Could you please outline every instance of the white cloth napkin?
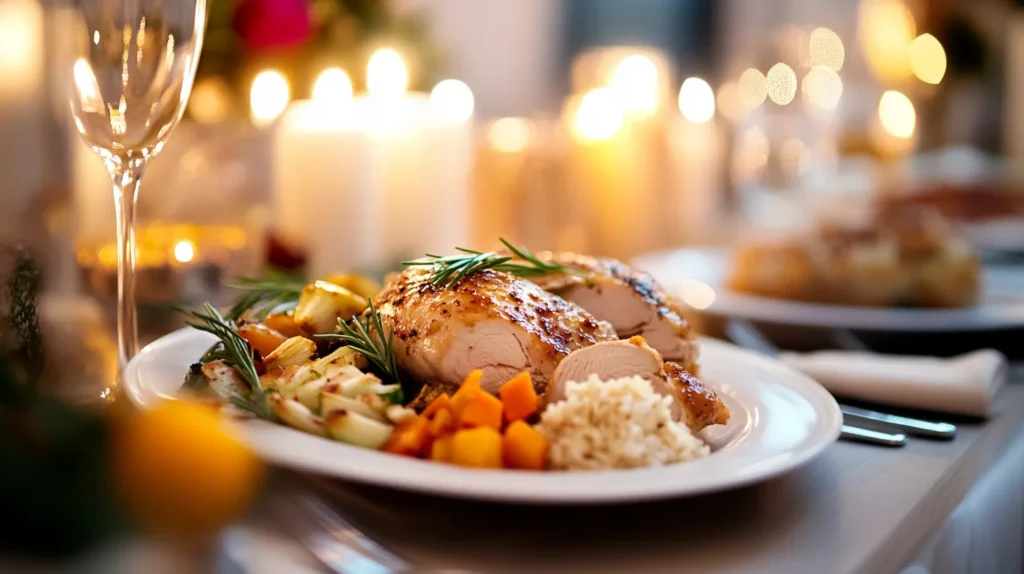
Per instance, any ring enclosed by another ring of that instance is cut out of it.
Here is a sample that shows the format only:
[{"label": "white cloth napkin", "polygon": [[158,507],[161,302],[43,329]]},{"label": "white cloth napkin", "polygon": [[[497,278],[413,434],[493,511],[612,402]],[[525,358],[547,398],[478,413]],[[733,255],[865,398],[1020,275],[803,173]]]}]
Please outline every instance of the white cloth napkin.
[{"label": "white cloth napkin", "polygon": [[883,355],[863,352],[823,351],[804,354],[785,352],[779,355],[780,360],[815,379],[832,393],[846,397],[884,404],[981,417],[991,416],[994,397],[1006,381],[1009,371],[1007,358],[997,350],[985,349],[950,358]]}]

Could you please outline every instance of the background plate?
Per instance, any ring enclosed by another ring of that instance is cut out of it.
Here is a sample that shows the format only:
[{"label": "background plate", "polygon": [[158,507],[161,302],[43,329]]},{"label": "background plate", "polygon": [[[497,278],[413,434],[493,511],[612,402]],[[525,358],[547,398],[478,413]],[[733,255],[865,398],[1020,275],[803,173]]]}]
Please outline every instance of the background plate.
[{"label": "background plate", "polygon": [[931,309],[877,308],[831,305],[774,299],[732,292],[724,287],[729,261],[729,250],[705,249],[686,249],[643,256],[633,261],[636,266],[649,272],[666,288],[690,304],[703,307],[708,301],[708,286],[713,292],[713,300],[701,311],[715,315],[799,326],[887,331],[958,331],[1010,329],[1024,327],[1024,276],[1019,267],[989,265],[984,268],[983,291],[979,305],[961,309]]}]

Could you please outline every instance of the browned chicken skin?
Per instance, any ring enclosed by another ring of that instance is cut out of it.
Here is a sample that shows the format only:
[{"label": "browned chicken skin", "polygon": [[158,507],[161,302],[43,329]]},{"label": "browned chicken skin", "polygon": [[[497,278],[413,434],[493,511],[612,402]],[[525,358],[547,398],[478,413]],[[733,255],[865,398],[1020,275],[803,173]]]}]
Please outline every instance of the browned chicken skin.
[{"label": "browned chicken skin", "polygon": [[543,259],[552,260],[579,271],[580,275],[566,274],[553,274],[533,279],[543,288],[579,305],[591,313],[598,319],[610,322],[621,339],[641,335],[666,360],[676,361],[695,375],[698,371],[698,346],[691,328],[681,313],[682,305],[657,284],[651,276],[630,267],[614,259],[598,258],[570,253],[551,253],[538,256]]},{"label": "browned chicken skin", "polygon": [[410,268],[393,277],[376,299],[379,312],[386,329],[393,329],[395,351],[399,365],[425,386],[418,400],[420,404],[436,394],[453,391],[470,372],[476,369],[483,369],[482,388],[495,393],[499,386],[522,371],[530,371],[537,393],[543,394],[559,362],[573,351],[602,341],[615,340],[616,335],[610,324],[598,320],[580,307],[548,292],[531,282],[493,270],[479,271],[450,286],[432,285],[430,269]]}]

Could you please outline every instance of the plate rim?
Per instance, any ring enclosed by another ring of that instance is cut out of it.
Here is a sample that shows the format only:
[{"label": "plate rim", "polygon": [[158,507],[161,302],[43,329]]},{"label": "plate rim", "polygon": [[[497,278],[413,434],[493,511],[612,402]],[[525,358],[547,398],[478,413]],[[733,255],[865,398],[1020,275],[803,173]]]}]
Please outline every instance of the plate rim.
[{"label": "plate rim", "polygon": [[[817,414],[819,421],[808,433],[805,443],[770,458],[746,465],[725,480],[691,483],[691,478],[678,474],[678,468],[692,463],[627,470],[593,471],[562,473],[467,469],[383,453],[327,440],[264,421],[232,422],[234,429],[267,463],[361,483],[436,496],[510,504],[565,505],[615,504],[687,497],[737,488],[764,481],[791,471],[815,458],[838,439],[843,418],[837,402],[827,390],[811,378],[775,360],[716,339],[701,338],[702,348],[712,348],[741,357],[753,367],[786,381],[784,387],[800,396]],[[123,385],[126,395],[136,407],[145,409],[162,400],[174,397],[149,389],[142,383],[139,372],[146,357],[194,337],[207,335],[185,327],[164,336],[145,347],[128,365]],[[370,470],[355,462],[344,467],[317,464],[309,449],[327,448],[357,459],[372,457]],[[268,435],[272,438],[280,433],[294,433],[294,439],[281,446],[259,442]],[[639,488],[629,474],[655,481],[656,486]],[[512,485],[511,490],[490,484],[499,476],[504,486]],[[394,467],[391,472],[379,472],[382,465]],[[674,486],[672,478],[688,484],[683,487]],[[437,476],[420,478],[421,472]],[[607,477],[612,475],[618,478],[612,483]]]},{"label": "plate rim", "polygon": [[[914,333],[937,332],[969,332],[1011,330],[1024,327],[1024,304],[1003,306],[1007,312],[983,314],[984,308],[977,307],[942,309],[885,308],[828,304],[773,298],[731,291],[720,282],[708,285],[717,291],[727,291],[728,298],[717,297],[706,309],[690,308],[697,312],[725,318],[733,317],[783,325],[807,327],[849,329],[869,331]],[[654,263],[682,254],[693,254],[724,261],[731,251],[728,247],[694,247],[659,251],[642,255],[631,260],[637,267],[650,273],[663,285],[671,289],[671,282],[667,281],[657,272]],[[1001,266],[985,266],[989,271],[999,270]]]}]

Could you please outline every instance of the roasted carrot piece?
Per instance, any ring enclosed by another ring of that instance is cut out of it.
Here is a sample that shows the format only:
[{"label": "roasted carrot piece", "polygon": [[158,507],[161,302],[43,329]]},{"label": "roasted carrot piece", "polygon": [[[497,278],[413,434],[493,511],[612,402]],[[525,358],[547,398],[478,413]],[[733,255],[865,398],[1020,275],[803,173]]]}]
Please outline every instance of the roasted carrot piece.
[{"label": "roasted carrot piece", "polygon": [[457,431],[452,437],[450,457],[451,462],[461,466],[477,468],[502,468],[502,436],[497,430],[487,427],[480,427]]},{"label": "roasted carrot piece", "polygon": [[529,371],[524,371],[507,382],[498,389],[504,409],[505,418],[510,422],[526,419],[533,415],[536,411],[538,406],[538,397],[534,389]]},{"label": "roasted carrot piece", "polygon": [[447,394],[442,394],[433,399],[423,411],[421,415],[428,418],[432,417],[439,411],[445,409],[451,410],[451,397]]},{"label": "roasted carrot piece", "polygon": [[546,463],[548,451],[548,442],[545,436],[522,420],[511,423],[506,429],[503,439],[503,460],[506,467],[527,470],[543,470]]},{"label": "roasted carrot piece", "polygon": [[502,423],[502,402],[496,397],[485,391],[480,391],[471,399],[464,406],[458,416],[459,426],[463,428],[488,427],[500,431]]}]

